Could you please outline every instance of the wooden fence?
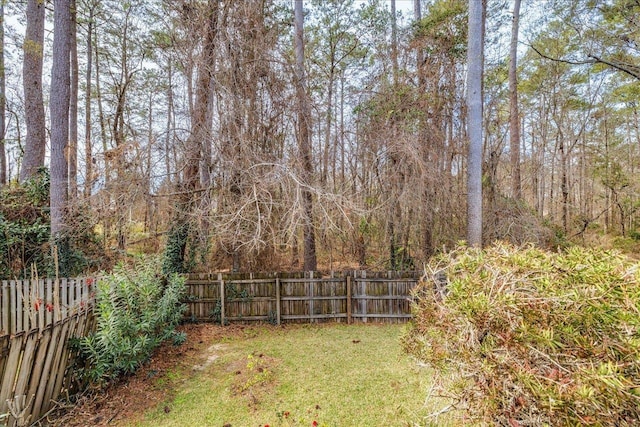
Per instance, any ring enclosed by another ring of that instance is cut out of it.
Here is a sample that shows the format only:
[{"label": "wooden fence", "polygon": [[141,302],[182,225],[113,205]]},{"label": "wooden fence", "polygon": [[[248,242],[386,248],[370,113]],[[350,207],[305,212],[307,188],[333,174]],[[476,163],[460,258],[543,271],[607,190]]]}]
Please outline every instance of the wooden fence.
[{"label": "wooden fence", "polygon": [[29,426],[49,411],[62,390],[70,386],[71,376],[67,368],[71,357],[69,345],[69,337],[83,337],[92,326],[93,317],[91,308],[80,310],[60,321],[49,324],[42,329],[33,329],[28,332],[23,331],[13,335],[4,335],[0,336],[0,425],[17,426]]},{"label": "wooden fence", "polygon": [[[190,275],[187,281],[187,316],[196,321],[241,322],[257,321],[278,324],[285,322],[301,323],[326,321],[351,322],[403,322],[411,317],[411,291],[419,279],[420,273],[373,273],[361,271],[321,277],[317,275],[291,274],[242,275],[236,274]],[[62,390],[70,386],[71,377],[68,366],[73,357],[69,345],[69,338],[85,336],[93,327],[93,292],[94,279],[81,279],[2,281],[0,296],[0,425],[27,426],[49,413]]]},{"label": "wooden fence", "polygon": [[411,291],[422,275],[418,272],[400,273],[396,272],[374,273],[362,271],[353,271],[327,277],[319,277],[312,275],[276,273],[259,275],[249,274],[211,274],[189,275],[187,282],[187,317],[195,321],[234,322],[249,322],[258,321],[279,324],[284,322],[307,323],[333,320],[347,323],[372,321],[392,323],[403,322],[411,318]]},{"label": "wooden fence", "polygon": [[29,425],[48,412],[63,389],[69,388],[70,376],[68,370],[71,354],[68,344],[70,337],[82,337],[93,327],[93,278],[82,279],[38,280],[16,280],[0,282],[0,425],[17,426]]},{"label": "wooden fence", "polygon": [[52,279],[40,280],[4,280],[0,282],[0,335],[8,334],[13,335],[23,331],[29,331],[36,328],[42,330],[48,325],[72,315],[80,310],[93,300],[94,293],[93,288],[94,278],[70,279],[65,278],[57,281]]}]

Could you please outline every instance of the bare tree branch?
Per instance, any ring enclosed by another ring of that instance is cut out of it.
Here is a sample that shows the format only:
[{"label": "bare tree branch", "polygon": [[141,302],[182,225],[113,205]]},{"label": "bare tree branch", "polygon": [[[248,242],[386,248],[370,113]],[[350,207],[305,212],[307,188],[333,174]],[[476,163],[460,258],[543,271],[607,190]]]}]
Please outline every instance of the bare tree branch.
[{"label": "bare tree branch", "polygon": [[531,44],[527,45],[533,50],[540,56],[545,59],[547,59],[556,62],[564,63],[572,65],[594,64],[597,62],[594,58],[578,61],[551,57],[541,52],[541,51]]},{"label": "bare tree branch", "polygon": [[571,60],[551,57],[545,54],[531,44],[527,45],[541,57],[552,61],[574,65],[594,64],[599,63],[606,65],[619,71],[621,71],[639,80],[640,80],[640,66],[610,59],[608,60],[592,54],[587,55],[588,59],[580,60]]},{"label": "bare tree branch", "polygon": [[597,56],[593,55],[588,55],[588,57],[594,59],[596,62],[604,64],[623,72],[635,78],[640,80],[640,67],[635,65],[613,60],[606,60]]}]

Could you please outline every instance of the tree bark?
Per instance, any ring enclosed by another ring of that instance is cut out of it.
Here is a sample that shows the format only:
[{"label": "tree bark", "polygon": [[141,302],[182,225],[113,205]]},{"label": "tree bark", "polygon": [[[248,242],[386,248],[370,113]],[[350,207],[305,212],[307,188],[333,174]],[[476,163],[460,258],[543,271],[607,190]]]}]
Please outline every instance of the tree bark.
[{"label": "tree bark", "polygon": [[74,200],[77,196],[77,174],[78,120],[78,60],[77,42],[76,38],[77,32],[77,19],[76,0],[70,0],[70,7],[71,11],[70,22],[70,91],[69,118],[69,138],[68,161],[68,179],[69,197]]},{"label": "tree bark", "polygon": [[173,95],[173,69],[171,56],[167,60],[167,76],[168,80],[167,91],[167,113],[166,132],[164,156],[167,183],[172,184],[171,161],[171,151],[173,143],[173,130],[174,126],[173,121],[173,112],[174,108]]},{"label": "tree bark", "polygon": [[509,72],[510,119],[510,159],[512,174],[512,197],[519,201],[522,197],[520,161],[520,126],[518,102],[517,75],[517,51],[519,24],[519,13],[521,0],[514,0],[514,6],[510,47]]},{"label": "tree bark", "polygon": [[[104,195],[103,206],[110,206],[111,202],[112,180],[111,175],[111,165],[105,154],[108,150],[107,121],[103,106],[103,99],[100,81],[101,75],[100,59],[101,55],[99,41],[98,25],[93,25],[93,31],[95,62],[95,84],[96,98],[98,110],[98,117],[100,129],[100,136],[104,161],[104,187],[106,191],[102,191]],[[113,219],[110,214],[106,214],[103,219],[104,223],[103,228],[103,241],[106,249],[108,244],[111,232],[111,226]]]},{"label": "tree bark", "polygon": [[397,32],[396,0],[391,0],[391,23],[392,27],[391,44],[391,55],[392,63],[393,81],[394,85],[397,85],[398,81],[399,66],[398,59]]},{"label": "tree bark", "polygon": [[[180,195],[165,255],[165,271],[183,273],[186,266],[185,262],[190,255],[188,244],[197,240],[191,238],[195,230],[191,223],[190,217],[193,209],[196,205],[195,192],[199,187],[201,179],[200,170],[203,143],[210,143],[211,129],[211,123],[207,123],[207,119],[212,117],[208,114],[212,100],[210,92],[215,54],[215,45],[218,28],[219,0],[208,0],[206,5],[207,21],[201,55],[198,65],[198,72],[194,108],[190,109],[191,113],[191,132],[185,144],[184,159],[184,168],[183,180],[179,183],[180,189]],[[170,245],[176,249],[172,254],[168,251]]]},{"label": "tree bark", "polygon": [[67,224],[65,216],[68,200],[68,168],[66,155],[68,150],[69,134],[70,68],[70,21],[71,17],[70,0],[54,0],[54,25],[53,56],[50,103],[51,129],[51,174],[50,191],[51,213],[51,235],[54,241],[65,236],[67,229]]},{"label": "tree bark", "polygon": [[[294,14],[295,32],[296,90],[298,105],[298,140],[300,156],[302,160],[302,182],[308,187],[311,183],[313,172],[311,137],[310,133],[311,125],[311,114],[308,96],[304,63],[304,29],[303,0],[295,0]],[[304,220],[303,234],[304,246],[304,271],[313,271],[317,269],[315,237],[313,214],[313,197],[311,191],[306,187],[301,191]]]},{"label": "tree bark", "polygon": [[[211,130],[211,123],[206,119],[212,116],[208,114],[211,108],[212,99],[210,95],[213,72],[213,65],[215,57],[215,40],[218,26],[219,4],[218,0],[208,0],[207,6],[208,20],[208,25],[205,37],[202,56],[198,68],[198,75],[196,85],[195,104],[192,112],[191,133],[186,144],[187,148],[184,181],[186,193],[197,188],[200,181],[200,167],[202,155],[202,146],[205,142],[210,144]],[[187,204],[191,203],[191,196],[187,195],[185,200]]]},{"label": "tree bark", "polygon": [[85,156],[85,171],[84,188],[83,195],[88,202],[92,194],[93,176],[93,160],[91,134],[91,90],[92,86],[91,81],[93,54],[92,38],[94,11],[94,5],[90,5],[89,16],[87,24],[87,58],[85,80]]},{"label": "tree bark", "polygon": [[45,9],[44,0],[27,0],[27,20],[24,44],[23,73],[23,86],[25,101],[25,122],[27,131],[24,156],[21,172],[21,181],[28,179],[36,173],[39,168],[44,166],[46,142],[45,135],[45,117],[42,86],[43,53]]},{"label": "tree bark", "polygon": [[6,122],[5,124],[6,101],[5,69],[4,52],[4,1],[0,0],[0,189],[7,183],[7,168],[5,144]]},{"label": "tree bark", "polygon": [[[418,78],[418,85],[421,90],[425,87],[425,78],[423,70],[424,55],[421,47],[419,45],[416,51],[416,70]],[[422,19],[421,8],[421,0],[414,0],[414,16],[415,22],[419,24]]]},{"label": "tree bark", "polygon": [[154,109],[153,111],[154,101],[153,92],[149,90],[148,99],[147,146],[145,172],[146,185],[145,194],[145,207],[144,228],[145,232],[149,232],[152,228],[151,224],[153,216],[152,207],[152,149],[154,141],[153,123]]},{"label": "tree bark", "polygon": [[469,0],[468,33],[468,42],[467,103],[468,114],[467,125],[469,140],[467,195],[468,211],[467,239],[469,245],[476,247],[482,247],[482,168],[483,134],[482,120],[483,116],[482,94],[484,23],[484,7],[483,0]]}]

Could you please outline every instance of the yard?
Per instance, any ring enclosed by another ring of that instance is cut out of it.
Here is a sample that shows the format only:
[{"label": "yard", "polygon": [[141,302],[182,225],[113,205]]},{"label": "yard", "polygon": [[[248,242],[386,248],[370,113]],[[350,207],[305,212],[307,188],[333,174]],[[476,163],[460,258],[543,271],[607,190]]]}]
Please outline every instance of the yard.
[{"label": "yard", "polygon": [[429,370],[419,366],[402,352],[399,340],[405,325],[288,325],[284,327],[258,326],[233,326],[224,328],[207,324],[186,326],[189,341],[181,347],[164,347],[146,368],[127,382],[110,389],[99,399],[91,399],[57,422],[66,425],[175,426],[369,426],[373,425],[406,426],[429,424],[425,417],[445,405],[433,400],[424,402],[431,386]]}]

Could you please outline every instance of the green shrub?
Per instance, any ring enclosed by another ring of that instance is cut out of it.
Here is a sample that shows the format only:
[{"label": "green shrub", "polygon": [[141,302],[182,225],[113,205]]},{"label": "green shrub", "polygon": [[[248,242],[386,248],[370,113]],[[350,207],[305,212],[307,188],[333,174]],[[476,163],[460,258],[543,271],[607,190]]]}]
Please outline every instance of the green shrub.
[{"label": "green shrub", "polygon": [[416,290],[415,319],[403,340],[405,350],[438,369],[443,376],[445,393],[464,414],[465,422],[495,425],[579,425],[624,426],[635,425],[640,417],[640,265],[616,252],[572,247],[560,253],[550,253],[530,247],[520,249],[500,243],[485,250],[472,249],[462,246],[433,260],[427,268],[426,278]]},{"label": "green shrub", "polygon": [[86,366],[84,374],[86,380],[99,384],[136,371],[144,362],[148,360],[157,346],[165,340],[171,338],[175,344],[183,342],[185,337],[175,332],[175,328],[182,318],[185,308],[181,301],[185,293],[184,278],[175,274],[165,277],[160,274],[161,264],[157,259],[138,258],[133,266],[117,265],[111,274],[105,275],[98,281],[95,312],[97,325],[96,331],[79,342],[80,352]]},{"label": "green shrub", "polygon": [[100,268],[105,268],[109,261],[95,232],[95,220],[87,207],[80,204],[73,205],[68,216],[69,233],[53,242],[57,247],[57,258],[52,257],[50,232],[49,195],[50,178],[48,169],[40,168],[34,176],[22,183],[13,182],[0,190],[0,278],[30,278],[34,268],[41,276],[56,277],[72,277],[88,270],[96,271]]},{"label": "green shrub", "polygon": [[48,202],[49,192],[49,174],[47,169],[42,168],[31,178],[20,184],[14,183],[0,189],[0,278],[13,278],[30,277],[30,269],[33,264],[41,274],[45,274],[49,269],[49,248],[48,244],[50,236]]}]

